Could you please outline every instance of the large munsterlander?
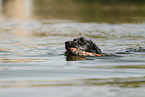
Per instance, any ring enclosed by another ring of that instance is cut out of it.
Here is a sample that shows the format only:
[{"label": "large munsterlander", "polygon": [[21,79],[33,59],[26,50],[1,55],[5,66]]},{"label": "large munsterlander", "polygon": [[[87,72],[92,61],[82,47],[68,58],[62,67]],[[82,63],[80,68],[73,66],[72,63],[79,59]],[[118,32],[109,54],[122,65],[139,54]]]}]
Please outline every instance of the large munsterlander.
[{"label": "large munsterlander", "polygon": [[92,40],[88,40],[83,37],[79,37],[81,38],[77,38],[72,41],[66,41],[65,44],[65,48],[67,51],[66,50],[65,55],[69,58],[85,59],[83,58],[87,59],[84,57],[99,57],[107,55],[104,53],[103,54],[101,50],[95,43],[94,44]]},{"label": "large munsterlander", "polygon": [[65,47],[66,51],[65,54],[67,57],[68,62],[70,60],[85,60],[89,58],[87,57],[109,57],[107,56],[111,57],[109,56],[121,57],[120,53],[121,54],[129,54],[133,52],[145,52],[145,49],[141,47],[137,48],[130,48],[125,50],[127,51],[121,52],[117,52],[114,54],[110,54],[102,53],[101,49],[91,40],[88,40],[83,37],[79,37],[81,38],[77,38],[72,41],[66,41],[65,43]]}]

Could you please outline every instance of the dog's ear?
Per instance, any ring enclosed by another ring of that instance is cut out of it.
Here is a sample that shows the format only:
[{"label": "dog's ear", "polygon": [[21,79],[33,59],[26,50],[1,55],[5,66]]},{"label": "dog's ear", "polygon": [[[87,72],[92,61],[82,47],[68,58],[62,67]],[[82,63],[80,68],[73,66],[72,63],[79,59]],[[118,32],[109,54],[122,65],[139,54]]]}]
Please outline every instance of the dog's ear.
[{"label": "dog's ear", "polygon": [[92,48],[91,45],[87,44],[86,49],[85,47],[85,51],[90,52],[92,52]]}]

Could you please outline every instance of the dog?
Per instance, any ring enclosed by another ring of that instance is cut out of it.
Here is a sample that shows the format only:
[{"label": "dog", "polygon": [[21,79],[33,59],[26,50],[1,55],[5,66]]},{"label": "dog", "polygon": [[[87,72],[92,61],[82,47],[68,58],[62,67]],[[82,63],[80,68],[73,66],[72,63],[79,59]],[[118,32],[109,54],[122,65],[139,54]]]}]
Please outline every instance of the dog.
[{"label": "dog", "polygon": [[66,50],[65,55],[67,56],[66,59],[68,61],[84,60],[86,60],[91,59],[87,57],[121,57],[125,56],[122,54],[129,54],[135,52],[145,52],[145,48],[141,47],[135,48],[129,48],[125,50],[127,51],[121,52],[112,53],[108,54],[109,53],[103,53],[99,47],[91,40],[88,40],[83,37],[78,38],[72,40],[74,41],[66,41],[65,44],[65,48]]},{"label": "dog", "polygon": [[74,41],[66,41],[65,44],[65,49],[67,50],[65,54],[67,54],[77,56],[84,56],[84,57],[88,56],[92,57],[95,56],[99,56],[103,55],[103,54],[100,48],[94,43],[93,42],[92,40],[88,40],[83,37],[78,38],[72,40]]}]

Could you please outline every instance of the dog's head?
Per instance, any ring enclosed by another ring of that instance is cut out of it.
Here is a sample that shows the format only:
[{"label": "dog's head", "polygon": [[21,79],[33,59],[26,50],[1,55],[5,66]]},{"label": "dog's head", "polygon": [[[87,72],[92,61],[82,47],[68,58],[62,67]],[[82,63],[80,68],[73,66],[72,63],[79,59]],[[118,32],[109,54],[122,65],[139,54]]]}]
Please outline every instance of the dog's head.
[{"label": "dog's head", "polygon": [[77,48],[83,50],[87,52],[97,53],[98,54],[102,54],[101,49],[96,46],[95,43],[94,44],[92,40],[88,40],[83,37],[79,37],[81,38],[77,38],[72,41],[66,41],[65,44],[65,49],[68,50],[70,49],[68,48]]}]

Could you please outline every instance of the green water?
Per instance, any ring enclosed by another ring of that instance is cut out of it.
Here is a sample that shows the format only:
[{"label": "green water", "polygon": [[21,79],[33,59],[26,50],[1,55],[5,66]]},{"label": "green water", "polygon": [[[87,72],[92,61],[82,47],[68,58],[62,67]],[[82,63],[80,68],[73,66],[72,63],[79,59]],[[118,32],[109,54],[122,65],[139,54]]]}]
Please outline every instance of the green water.
[{"label": "green water", "polygon": [[125,97],[145,97],[145,52],[132,52],[129,54],[119,54],[124,57],[91,58],[91,60],[80,59],[71,61],[67,61],[67,57],[62,54],[65,53],[64,42],[82,36],[93,41],[101,48],[103,52],[107,53],[124,52],[128,48],[136,48],[141,47],[145,48],[145,19],[144,14],[145,8],[144,6],[145,2],[142,0],[137,1],[133,0],[122,1],[106,0],[57,0],[0,0],[1,4],[0,13],[0,96],[5,97],[54,97]]}]

